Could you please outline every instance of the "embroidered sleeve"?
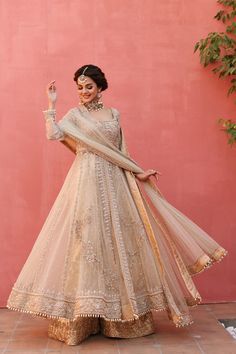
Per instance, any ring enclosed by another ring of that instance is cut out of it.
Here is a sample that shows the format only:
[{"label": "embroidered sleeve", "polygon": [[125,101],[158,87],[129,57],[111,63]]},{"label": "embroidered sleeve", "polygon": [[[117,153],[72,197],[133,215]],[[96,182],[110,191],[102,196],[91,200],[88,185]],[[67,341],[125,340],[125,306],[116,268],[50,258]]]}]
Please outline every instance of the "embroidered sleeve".
[{"label": "embroidered sleeve", "polygon": [[56,114],[56,110],[45,110],[44,112],[43,110],[45,121],[46,131],[46,135],[47,139],[52,140],[64,140],[65,136],[64,137],[64,132],[61,130],[59,126],[55,120]]},{"label": "embroidered sleeve", "polygon": [[120,113],[116,108],[112,108],[112,109],[114,116],[119,123],[120,123]]}]

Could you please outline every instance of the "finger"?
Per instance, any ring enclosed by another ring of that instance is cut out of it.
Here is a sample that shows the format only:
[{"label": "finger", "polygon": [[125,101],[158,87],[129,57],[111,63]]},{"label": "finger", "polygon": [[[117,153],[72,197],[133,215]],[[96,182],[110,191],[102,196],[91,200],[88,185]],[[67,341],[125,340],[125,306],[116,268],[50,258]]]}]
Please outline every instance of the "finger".
[{"label": "finger", "polygon": [[149,170],[149,174],[155,175],[156,173],[157,175],[157,171],[152,169],[153,170]]},{"label": "finger", "polygon": [[54,82],[55,84],[55,80],[51,81],[47,86],[47,88],[52,89],[50,88],[55,87]]},{"label": "finger", "polygon": [[161,172],[155,170],[155,174],[163,175],[162,174]]},{"label": "finger", "polygon": [[55,87],[56,86],[48,85],[47,88],[47,90],[52,91]]},{"label": "finger", "polygon": [[52,85],[49,87],[49,91],[54,92],[56,91],[56,87],[53,85]]},{"label": "finger", "polygon": [[148,176],[155,176],[155,173],[153,172],[151,172],[146,175]]}]

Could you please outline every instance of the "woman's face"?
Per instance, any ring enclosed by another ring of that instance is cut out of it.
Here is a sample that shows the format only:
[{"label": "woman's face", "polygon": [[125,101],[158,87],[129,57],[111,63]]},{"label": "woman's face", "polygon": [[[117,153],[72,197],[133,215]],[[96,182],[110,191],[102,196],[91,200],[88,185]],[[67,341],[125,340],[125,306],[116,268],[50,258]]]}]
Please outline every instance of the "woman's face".
[{"label": "woman's face", "polygon": [[97,85],[90,77],[86,76],[85,77],[85,81],[81,82],[80,83],[79,79],[77,80],[78,90],[80,101],[82,103],[88,103],[95,99],[97,95],[100,90]]}]

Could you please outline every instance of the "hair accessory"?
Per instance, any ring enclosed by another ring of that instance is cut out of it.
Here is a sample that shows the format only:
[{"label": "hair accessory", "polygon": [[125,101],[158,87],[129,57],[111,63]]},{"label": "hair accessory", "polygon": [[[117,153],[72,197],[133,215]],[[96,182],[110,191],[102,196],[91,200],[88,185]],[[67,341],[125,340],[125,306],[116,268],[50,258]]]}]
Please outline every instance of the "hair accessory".
[{"label": "hair accessory", "polygon": [[88,66],[86,67],[85,68],[82,73],[78,78],[78,82],[79,81],[82,83],[86,81],[88,79],[86,79],[84,74],[85,72],[88,68]]}]

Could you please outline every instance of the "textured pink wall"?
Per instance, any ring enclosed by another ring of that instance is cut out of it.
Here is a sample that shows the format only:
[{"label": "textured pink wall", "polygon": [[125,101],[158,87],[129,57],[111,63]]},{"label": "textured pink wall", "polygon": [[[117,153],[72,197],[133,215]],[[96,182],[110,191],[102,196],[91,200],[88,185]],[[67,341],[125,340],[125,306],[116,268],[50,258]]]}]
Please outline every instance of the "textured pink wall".
[{"label": "textured pink wall", "polygon": [[70,108],[78,104],[76,88],[72,80],[74,71],[83,64],[94,63],[104,70],[111,86],[104,95],[105,103],[120,110],[129,147],[133,157],[145,168],[156,168],[163,173],[159,184],[162,191],[169,201],[198,223],[229,251],[229,256],[219,265],[195,278],[205,301],[236,300],[235,268],[236,250],[236,227],[235,214],[236,182],[235,148],[231,149],[226,143],[226,138],[215,122],[218,117],[234,117],[235,106],[226,96],[227,83],[221,82],[208,71],[201,68],[197,55],[193,55],[193,44],[208,32],[219,29],[221,25],[212,19],[217,9],[216,0],[198,0],[188,3],[184,0],[148,0],[144,2],[137,0],[89,0],[38,0],[2,1],[0,10],[1,36],[1,168],[1,227],[0,304],[4,306],[10,290],[30,251],[71,164],[73,156],[63,145],[46,139],[42,110],[46,108],[45,84],[56,78],[59,96],[58,119]]}]

